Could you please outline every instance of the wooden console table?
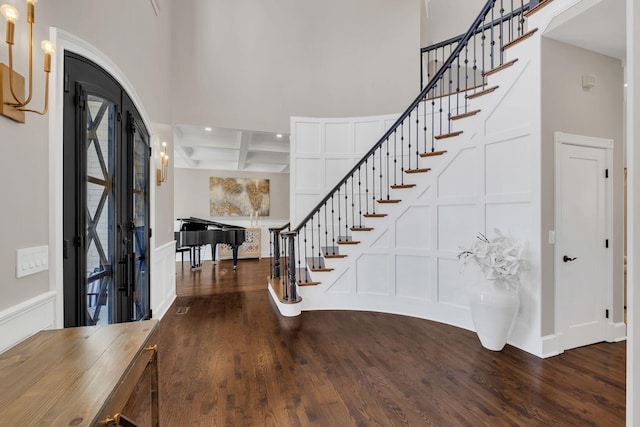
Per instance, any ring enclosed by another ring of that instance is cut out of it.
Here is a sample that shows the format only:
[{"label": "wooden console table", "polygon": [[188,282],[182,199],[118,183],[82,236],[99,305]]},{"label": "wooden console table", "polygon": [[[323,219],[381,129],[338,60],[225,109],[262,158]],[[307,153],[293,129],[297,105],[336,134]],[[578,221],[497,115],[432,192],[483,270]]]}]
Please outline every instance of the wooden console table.
[{"label": "wooden console table", "polygon": [[139,322],[41,331],[0,355],[0,424],[20,426],[135,426],[120,413],[146,368],[151,368],[151,413],[153,427],[158,425],[157,348],[152,341],[158,325],[157,319]]}]

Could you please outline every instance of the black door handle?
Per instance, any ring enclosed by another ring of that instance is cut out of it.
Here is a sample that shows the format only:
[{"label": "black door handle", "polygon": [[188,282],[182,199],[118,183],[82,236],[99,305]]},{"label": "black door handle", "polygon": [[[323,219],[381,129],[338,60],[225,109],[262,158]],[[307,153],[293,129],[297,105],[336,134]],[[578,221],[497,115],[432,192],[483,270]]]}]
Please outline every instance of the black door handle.
[{"label": "black door handle", "polygon": [[566,262],[564,263],[571,261],[573,261],[577,259],[577,257],[574,257],[572,258],[566,255],[564,255],[563,258],[563,262]]}]

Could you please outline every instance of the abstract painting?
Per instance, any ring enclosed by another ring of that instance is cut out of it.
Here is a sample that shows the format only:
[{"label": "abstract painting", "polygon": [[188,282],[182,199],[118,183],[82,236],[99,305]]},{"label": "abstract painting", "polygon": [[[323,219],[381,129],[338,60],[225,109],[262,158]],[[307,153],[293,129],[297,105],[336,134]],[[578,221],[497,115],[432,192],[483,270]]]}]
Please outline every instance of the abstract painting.
[{"label": "abstract painting", "polygon": [[246,178],[232,178],[210,177],[210,216],[248,216],[253,215],[257,212],[258,216],[268,216],[270,205],[270,188],[268,179]]}]

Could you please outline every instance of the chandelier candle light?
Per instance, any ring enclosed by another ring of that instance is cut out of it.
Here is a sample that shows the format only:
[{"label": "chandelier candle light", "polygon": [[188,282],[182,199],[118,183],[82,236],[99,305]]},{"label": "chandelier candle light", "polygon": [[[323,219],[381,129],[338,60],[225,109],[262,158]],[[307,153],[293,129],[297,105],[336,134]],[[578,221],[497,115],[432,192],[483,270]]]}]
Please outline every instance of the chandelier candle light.
[{"label": "chandelier candle light", "polygon": [[27,0],[28,48],[28,95],[25,99],[25,77],[14,70],[13,59],[13,52],[15,29],[15,23],[19,17],[18,9],[6,3],[0,7],[0,12],[6,20],[6,31],[5,42],[8,47],[8,66],[0,62],[0,114],[11,119],[21,123],[25,123],[25,112],[31,112],[41,115],[47,114],[48,108],[49,76],[51,69],[51,56],[55,51],[55,44],[48,40],[43,40],[40,45],[44,52],[45,91],[44,96],[44,107],[42,111],[28,108],[28,104],[31,102],[33,93],[33,25],[35,21],[35,4],[38,0]]},{"label": "chandelier candle light", "polygon": [[160,153],[160,168],[157,168],[156,172],[157,184],[159,187],[162,183],[167,181],[168,169],[168,163],[169,157],[167,154],[167,143],[162,141],[162,149]]}]

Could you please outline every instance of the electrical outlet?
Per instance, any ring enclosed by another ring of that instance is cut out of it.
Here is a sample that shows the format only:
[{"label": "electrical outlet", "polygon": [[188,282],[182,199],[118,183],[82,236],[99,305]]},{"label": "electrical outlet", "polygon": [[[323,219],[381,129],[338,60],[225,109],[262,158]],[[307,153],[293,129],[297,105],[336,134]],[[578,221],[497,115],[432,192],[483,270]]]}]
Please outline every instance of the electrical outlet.
[{"label": "electrical outlet", "polygon": [[16,277],[18,278],[37,273],[38,272],[48,270],[48,245],[21,249],[16,250]]}]

